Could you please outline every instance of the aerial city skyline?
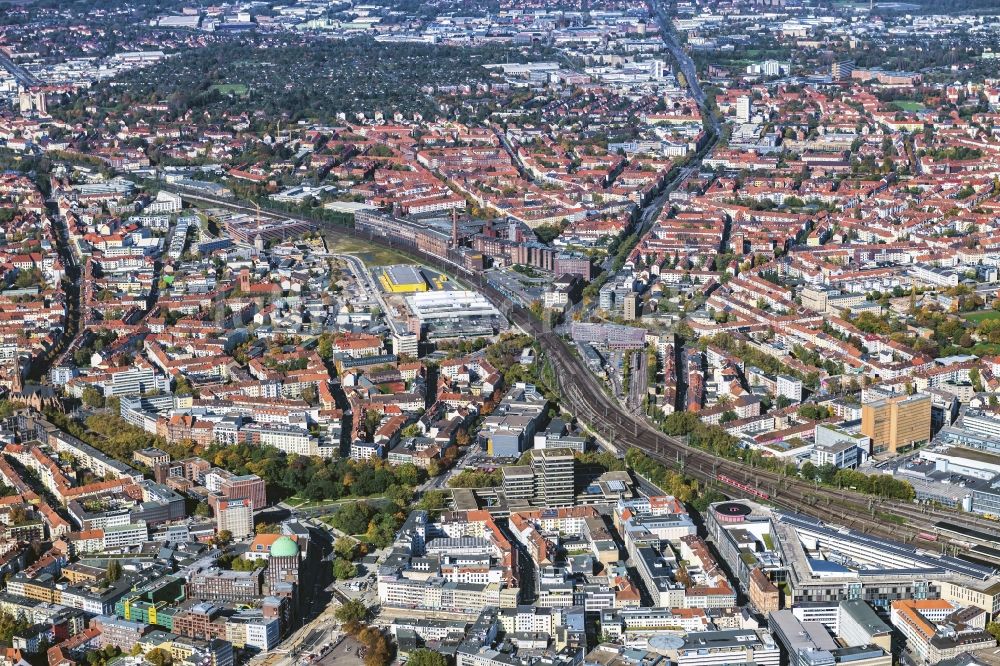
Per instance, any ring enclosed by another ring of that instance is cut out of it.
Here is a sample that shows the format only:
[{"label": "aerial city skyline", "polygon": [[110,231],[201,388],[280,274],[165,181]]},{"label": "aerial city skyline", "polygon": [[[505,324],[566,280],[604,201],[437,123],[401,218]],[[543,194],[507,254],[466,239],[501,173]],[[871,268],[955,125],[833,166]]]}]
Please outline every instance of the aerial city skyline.
[{"label": "aerial city skyline", "polygon": [[225,0],[6,0],[0,13],[0,666],[684,666],[987,665],[1000,663],[1000,8],[996,0],[371,0]]}]

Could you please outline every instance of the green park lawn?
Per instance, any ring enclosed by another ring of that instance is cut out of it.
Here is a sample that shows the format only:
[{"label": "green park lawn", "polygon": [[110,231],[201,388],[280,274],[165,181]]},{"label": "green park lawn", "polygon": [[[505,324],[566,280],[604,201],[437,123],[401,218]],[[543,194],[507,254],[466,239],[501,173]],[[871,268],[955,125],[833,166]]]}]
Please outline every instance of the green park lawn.
[{"label": "green park lawn", "polygon": [[328,507],[334,506],[338,504],[338,501],[334,500],[324,500],[314,501],[295,495],[285,500],[284,503],[291,507],[299,509],[304,509]]},{"label": "green park lawn", "polygon": [[216,84],[210,87],[210,90],[217,91],[222,95],[234,94],[240,96],[246,95],[248,92],[248,88],[247,84],[237,83],[231,84]]},{"label": "green park lawn", "polygon": [[962,316],[969,321],[978,324],[984,321],[994,319],[1000,319],[1000,312],[990,309],[964,313]]}]

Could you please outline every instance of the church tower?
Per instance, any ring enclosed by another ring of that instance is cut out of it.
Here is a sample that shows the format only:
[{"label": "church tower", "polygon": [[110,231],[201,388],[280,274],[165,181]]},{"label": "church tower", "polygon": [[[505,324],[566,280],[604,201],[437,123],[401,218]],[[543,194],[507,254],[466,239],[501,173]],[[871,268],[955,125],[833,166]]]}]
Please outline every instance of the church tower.
[{"label": "church tower", "polygon": [[23,382],[21,374],[21,368],[19,352],[15,351],[14,365],[13,370],[13,375],[11,379],[11,394],[18,394],[23,393]]}]

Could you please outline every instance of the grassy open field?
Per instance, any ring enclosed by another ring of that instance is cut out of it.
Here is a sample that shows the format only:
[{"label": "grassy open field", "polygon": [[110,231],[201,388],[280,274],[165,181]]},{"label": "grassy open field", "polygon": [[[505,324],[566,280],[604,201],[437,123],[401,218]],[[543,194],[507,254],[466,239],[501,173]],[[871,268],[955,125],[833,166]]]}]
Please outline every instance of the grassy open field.
[{"label": "grassy open field", "polygon": [[971,353],[980,356],[989,356],[1000,355],[1000,344],[992,343],[978,343],[971,349]]},{"label": "grassy open field", "polygon": [[1000,312],[990,309],[991,310],[986,310],[964,313],[962,316],[969,321],[977,324],[987,320],[996,319],[1000,319]]},{"label": "grassy open field", "polygon": [[897,101],[892,103],[892,105],[906,112],[915,112],[923,110],[926,107],[921,102],[909,101]]},{"label": "grassy open field", "polygon": [[217,91],[221,94],[225,95],[228,94],[233,94],[241,96],[248,94],[248,88],[247,84],[237,83],[232,84],[216,84],[211,86],[209,90]]},{"label": "grassy open field", "polygon": [[328,248],[331,253],[356,255],[366,264],[370,266],[381,266],[405,263],[413,263],[414,259],[400,252],[372,245],[355,238],[335,236],[327,236],[327,242]]}]

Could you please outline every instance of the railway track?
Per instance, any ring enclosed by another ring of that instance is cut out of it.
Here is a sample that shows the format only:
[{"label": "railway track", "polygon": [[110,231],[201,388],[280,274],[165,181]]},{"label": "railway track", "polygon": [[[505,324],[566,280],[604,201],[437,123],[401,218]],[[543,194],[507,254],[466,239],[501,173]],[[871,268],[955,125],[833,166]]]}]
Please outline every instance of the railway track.
[{"label": "railway track", "polygon": [[[553,365],[564,407],[603,439],[622,452],[635,447],[662,464],[675,468],[706,484],[716,484],[720,473],[769,495],[768,500],[777,507],[866,532],[910,540],[928,529],[933,520],[917,506],[901,503],[879,502],[855,492],[815,486],[809,482],[741,464],[693,447],[681,440],[662,433],[645,420],[625,411],[618,402],[609,397],[599,381],[561,338],[545,328],[532,314],[488,283],[481,273],[471,271],[445,257],[431,255],[391,237],[380,237],[341,225],[320,222],[274,211],[262,211],[259,207],[173,186],[187,200],[279,220],[311,222],[329,234],[355,238],[377,245],[403,251],[434,268],[454,273],[478,289],[521,330],[537,339],[543,354]],[[652,7],[665,31],[665,41],[685,74],[693,96],[710,122],[706,128],[710,137],[688,169],[694,169],[717,139],[720,129],[719,119],[708,108],[692,62],[670,33],[664,9],[653,0]],[[961,521],[963,526],[1000,535],[995,524],[952,512],[941,512],[932,516],[940,520]],[[729,496],[755,499],[754,495],[731,486],[721,486]],[[656,206],[646,206],[640,218],[644,225],[655,214]],[[878,515],[891,518],[900,524],[879,523]]]},{"label": "railway track", "polygon": [[[810,516],[835,524],[904,541],[912,541],[920,533],[934,528],[926,514],[916,515],[919,507],[900,502],[888,503],[848,490],[828,488],[736,462],[694,447],[653,427],[649,422],[625,411],[619,403],[606,394],[599,380],[571,350],[565,341],[546,327],[525,308],[512,302],[510,298],[489,284],[481,273],[472,271],[444,257],[429,254],[408,245],[341,225],[318,222],[271,211],[263,212],[239,202],[180,191],[185,199],[280,220],[312,222],[329,234],[356,238],[372,244],[403,251],[432,267],[455,274],[478,289],[518,328],[538,341],[543,355],[553,366],[564,408],[621,453],[635,447],[658,462],[678,470],[735,498],[756,499],[753,495],[732,487],[718,484],[717,477],[722,474],[767,493],[770,502],[778,508]],[[995,523],[942,510],[936,517],[941,520],[962,519],[965,526],[1000,536]],[[895,517],[892,524],[879,523],[880,517]]]},{"label": "railway track", "polygon": [[636,447],[658,462],[677,469],[694,478],[717,487],[728,495],[756,499],[753,495],[716,482],[720,473],[769,494],[768,501],[779,508],[815,517],[825,521],[867,533],[908,541],[915,539],[919,533],[930,531],[952,539],[933,525],[934,520],[947,520],[967,527],[1000,535],[995,524],[966,515],[897,501],[882,501],[850,491],[827,488],[758,468],[748,467],[697,448],[652,428],[646,421],[628,415],[604,393],[595,376],[582,366],[563,340],[551,333],[543,333],[539,339],[543,348],[550,356],[567,407],[580,419],[618,448]]}]

